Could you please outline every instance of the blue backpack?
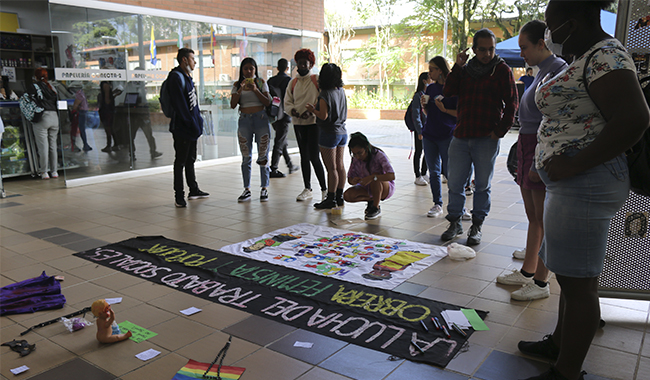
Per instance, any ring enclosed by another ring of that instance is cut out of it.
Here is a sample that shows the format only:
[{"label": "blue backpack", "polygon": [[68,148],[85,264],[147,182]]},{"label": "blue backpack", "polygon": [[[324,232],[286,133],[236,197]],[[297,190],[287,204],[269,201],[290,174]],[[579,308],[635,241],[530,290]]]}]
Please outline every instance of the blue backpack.
[{"label": "blue backpack", "polygon": [[185,88],[185,79],[183,74],[178,71],[172,71],[165,81],[162,83],[159,100],[161,107],[161,109],[166,117],[171,118],[173,117],[174,111],[172,104],[173,100],[172,97],[173,95],[169,93],[168,82],[172,72],[176,72],[179,76],[181,80],[182,87]]}]

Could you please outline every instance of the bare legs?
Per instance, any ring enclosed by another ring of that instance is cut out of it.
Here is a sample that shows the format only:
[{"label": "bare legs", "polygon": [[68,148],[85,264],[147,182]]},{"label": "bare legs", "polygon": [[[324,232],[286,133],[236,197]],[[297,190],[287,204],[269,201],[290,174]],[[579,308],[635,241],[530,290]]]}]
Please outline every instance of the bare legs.
[{"label": "bare legs", "polygon": [[526,213],[529,224],[527,233],[526,248],[526,253],[523,265],[522,270],[528,273],[535,273],[534,279],[546,282],[549,272],[542,261],[538,259],[538,253],[544,236],[543,219],[543,215],[545,194],[545,190],[533,190],[520,187],[523,199]]},{"label": "bare legs", "polygon": [[552,335],[552,339],[560,349],[559,356],[555,365],[556,369],[564,376],[571,380],[578,379],[580,375],[582,365],[600,323],[600,308],[598,294],[598,277],[588,278],[577,278],[555,275],[561,287],[558,320],[555,330]]}]

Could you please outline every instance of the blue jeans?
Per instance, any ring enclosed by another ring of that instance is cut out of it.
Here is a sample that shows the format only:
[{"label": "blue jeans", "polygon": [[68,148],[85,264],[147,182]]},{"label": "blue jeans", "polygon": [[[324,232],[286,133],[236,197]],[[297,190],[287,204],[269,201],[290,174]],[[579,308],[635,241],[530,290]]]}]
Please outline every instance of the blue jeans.
[{"label": "blue jeans", "polygon": [[265,110],[250,114],[240,114],[239,121],[238,136],[241,154],[243,159],[241,167],[244,185],[245,188],[250,188],[253,139],[257,143],[258,157],[256,162],[260,167],[261,187],[268,187],[270,171],[268,158],[270,143],[271,127],[267,116]]},{"label": "blue jeans", "polygon": [[500,140],[494,140],[489,137],[475,138],[453,138],[449,146],[448,183],[449,195],[448,214],[446,218],[450,220],[456,220],[462,216],[465,199],[465,186],[474,164],[475,182],[475,192],[473,197],[472,222],[482,223],[489,213],[491,202],[490,198],[491,188],[491,181],[493,176],[495,161],[499,152]]},{"label": "blue jeans", "polygon": [[444,140],[434,141],[436,140],[430,140],[425,137],[422,141],[426,163],[430,173],[430,186],[434,204],[442,206],[442,189],[440,177],[441,173],[448,177],[448,151],[452,136]]}]

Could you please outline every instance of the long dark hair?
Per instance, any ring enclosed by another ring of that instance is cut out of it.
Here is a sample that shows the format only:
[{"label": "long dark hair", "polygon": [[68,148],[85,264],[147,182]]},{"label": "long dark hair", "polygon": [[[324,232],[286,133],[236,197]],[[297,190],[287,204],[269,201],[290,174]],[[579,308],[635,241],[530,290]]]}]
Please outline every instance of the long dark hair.
[{"label": "long dark hair", "polygon": [[444,57],[440,56],[435,56],[428,62],[434,64],[441,70],[444,77],[446,81],[446,79],[450,71],[448,63]]},{"label": "long dark hair", "polygon": [[240,87],[241,83],[244,79],[243,71],[243,67],[247,64],[252,64],[255,69],[255,78],[259,78],[258,71],[257,63],[256,62],[253,58],[249,57],[247,57],[240,63],[239,77],[238,81],[235,84],[236,88]]},{"label": "long dark hair", "polygon": [[331,63],[327,63],[322,66],[319,76],[318,83],[321,90],[329,90],[341,87],[343,87],[342,74],[340,67],[335,64]]},{"label": "long dark hair", "polygon": [[424,82],[426,80],[430,77],[429,76],[428,72],[424,72],[419,75],[418,82],[416,90],[416,93],[423,92],[426,88],[426,86]]},{"label": "long dark hair", "polygon": [[350,135],[348,146],[350,153],[353,148],[358,147],[365,149],[368,153],[365,161],[368,172],[370,172],[370,164],[372,160],[378,151],[382,151],[381,149],[371,144],[367,138],[363,133],[359,132],[355,132]]}]

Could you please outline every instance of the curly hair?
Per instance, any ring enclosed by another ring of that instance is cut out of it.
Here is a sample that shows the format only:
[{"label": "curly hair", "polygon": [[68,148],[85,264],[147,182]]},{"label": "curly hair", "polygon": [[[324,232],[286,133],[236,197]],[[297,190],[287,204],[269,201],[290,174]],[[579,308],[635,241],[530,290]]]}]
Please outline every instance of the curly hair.
[{"label": "curly hair", "polygon": [[327,63],[322,66],[319,76],[318,83],[321,90],[329,90],[334,89],[339,87],[343,87],[342,74],[341,69],[335,64],[331,63]]},{"label": "curly hair", "polygon": [[315,65],[315,56],[313,52],[309,49],[304,48],[306,49],[301,49],[296,52],[294,56],[294,59],[296,62],[301,59],[307,59],[307,61],[311,63],[312,66]]}]

